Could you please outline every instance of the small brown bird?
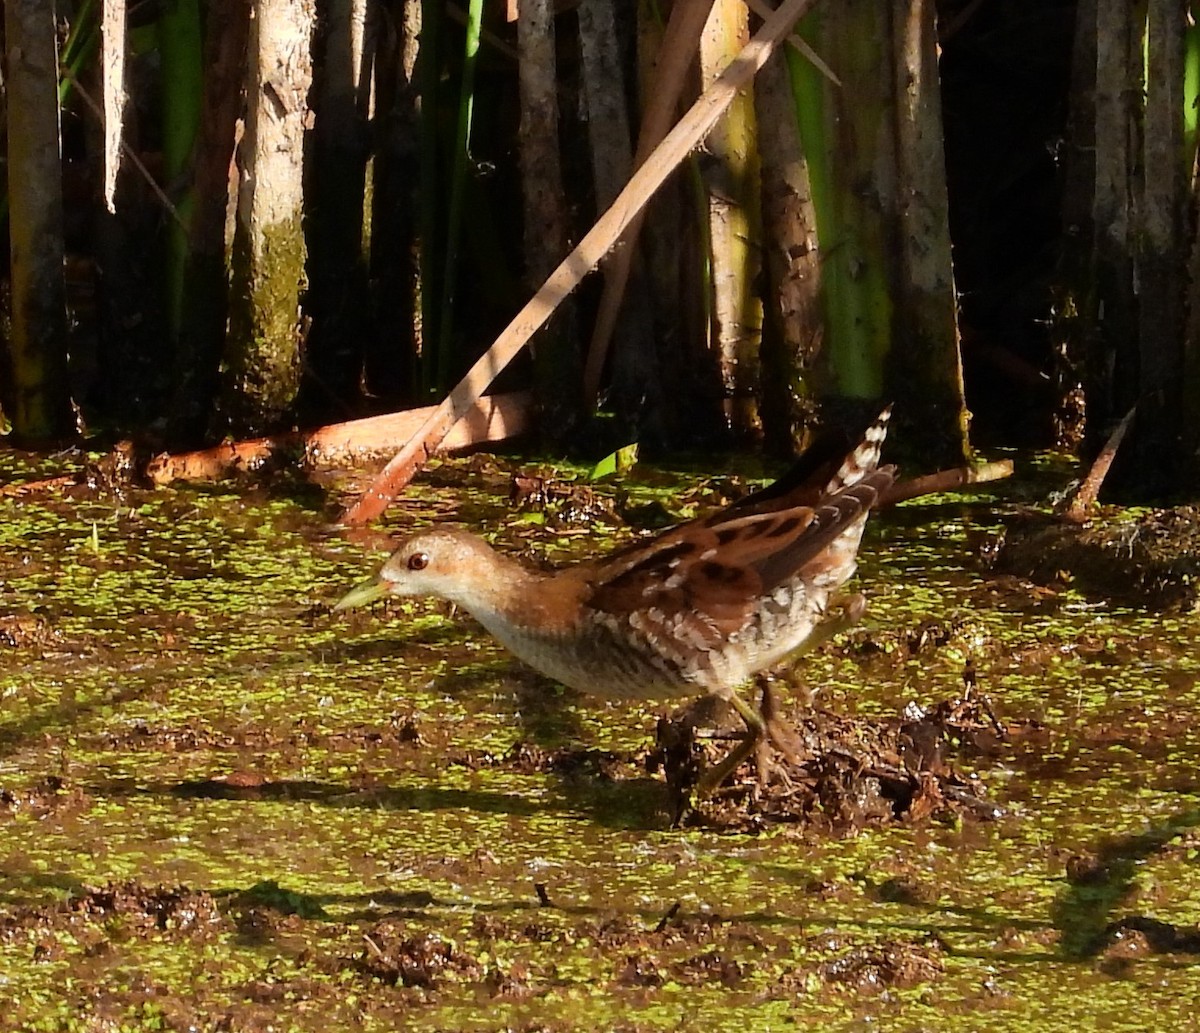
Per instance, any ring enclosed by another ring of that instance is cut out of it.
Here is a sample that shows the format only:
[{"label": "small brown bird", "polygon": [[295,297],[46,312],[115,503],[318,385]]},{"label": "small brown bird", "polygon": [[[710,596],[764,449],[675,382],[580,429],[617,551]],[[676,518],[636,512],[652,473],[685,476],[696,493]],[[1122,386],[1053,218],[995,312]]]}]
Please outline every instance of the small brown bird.
[{"label": "small brown bird", "polygon": [[607,698],[653,700],[708,693],[729,701],[747,723],[747,740],[701,779],[700,793],[714,790],[767,734],[783,746],[760,712],[737,695],[737,689],[755,674],[796,653],[819,625],[836,629],[855,620],[863,608],[861,596],[839,597],[837,593],[856,570],[856,555],[869,511],[894,479],[895,467],[878,465],[891,407],[881,414],[827,482],[800,474],[813,463],[804,461],[780,481],[708,517],[697,519],[604,557],[550,573],[533,572],[497,552],[480,538],[460,530],[436,529],[412,535],[395,550],[374,579],[352,590],[333,607],[336,611],[363,605],[388,595],[439,597],[460,605],[506,647],[531,667],[579,692]]}]

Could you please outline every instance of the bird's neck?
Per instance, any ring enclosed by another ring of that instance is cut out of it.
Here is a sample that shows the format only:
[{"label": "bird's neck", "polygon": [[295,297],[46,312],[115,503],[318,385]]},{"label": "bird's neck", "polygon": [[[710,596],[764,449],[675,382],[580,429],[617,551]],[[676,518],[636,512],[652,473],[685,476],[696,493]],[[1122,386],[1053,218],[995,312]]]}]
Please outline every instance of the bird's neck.
[{"label": "bird's neck", "polygon": [[582,603],[588,592],[586,583],[569,572],[556,574],[532,571],[487,547],[487,552],[481,552],[471,570],[455,584],[446,597],[466,610],[498,638],[508,643],[512,632],[539,637],[569,635],[578,630]]},{"label": "bird's neck", "polygon": [[481,543],[483,547],[469,571],[449,587],[445,597],[465,609],[484,624],[490,626],[498,620],[502,622],[520,621],[522,611],[528,608],[530,599],[536,599],[545,583],[550,580],[546,575],[531,571],[515,561]]}]

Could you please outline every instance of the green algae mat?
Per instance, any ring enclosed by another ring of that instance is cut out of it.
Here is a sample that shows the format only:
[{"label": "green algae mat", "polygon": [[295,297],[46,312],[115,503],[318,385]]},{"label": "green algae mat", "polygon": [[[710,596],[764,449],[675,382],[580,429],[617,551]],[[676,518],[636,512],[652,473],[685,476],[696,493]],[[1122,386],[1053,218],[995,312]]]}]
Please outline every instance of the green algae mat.
[{"label": "green algae mat", "polygon": [[[413,602],[334,616],[328,606],[381,561],[384,535],[335,530],[338,490],[282,481],[237,488],[181,487],[150,492],[83,485],[0,497],[0,1030],[925,1030],[952,1031],[1189,1028],[1200,1002],[1200,687],[1200,618],[1113,607],[1061,583],[1044,589],[980,570],[977,549],[1019,487],[913,501],[871,519],[857,583],[871,603],[865,622],[799,662],[787,712],[873,729],[970,698],[987,701],[993,732],[950,742],[940,763],[986,808],[952,808],[933,787],[924,805],[893,813],[860,799],[858,783],[809,798],[801,809],[757,807],[749,791],[671,824],[677,807],[651,759],[662,708],[576,698],[518,666],[468,620],[437,603]],[[599,515],[578,526],[508,508],[508,467],[478,458],[434,467],[388,516],[388,532],[449,520],[494,534],[502,548],[554,563],[608,548],[634,532]],[[728,484],[643,471],[622,487],[618,506],[644,513],[658,502],[676,519],[720,503]],[[0,458],[0,477],[9,484],[47,475],[11,455]]]}]

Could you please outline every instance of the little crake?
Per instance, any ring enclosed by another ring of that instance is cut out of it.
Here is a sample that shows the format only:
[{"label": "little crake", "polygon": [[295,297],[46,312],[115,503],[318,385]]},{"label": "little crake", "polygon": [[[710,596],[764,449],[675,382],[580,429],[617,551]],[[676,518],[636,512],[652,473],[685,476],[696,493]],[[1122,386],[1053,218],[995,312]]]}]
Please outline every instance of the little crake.
[{"label": "little crake", "polygon": [[690,522],[601,558],[548,574],[530,571],[465,531],[436,529],[411,536],[394,551],[375,579],[351,591],[334,606],[338,610],[363,605],[388,595],[440,597],[460,605],[515,655],[540,672],[582,693],[610,698],[657,700],[707,692],[728,700],[744,718],[750,731],[745,744],[702,780],[701,791],[714,789],[769,730],[760,714],[736,693],[749,678],[799,650],[819,626],[845,623],[862,611],[861,597],[847,600],[837,594],[856,569],[856,556],[869,510],[893,481],[894,467],[878,465],[890,410],[885,410],[826,483],[790,477],[711,516]]}]

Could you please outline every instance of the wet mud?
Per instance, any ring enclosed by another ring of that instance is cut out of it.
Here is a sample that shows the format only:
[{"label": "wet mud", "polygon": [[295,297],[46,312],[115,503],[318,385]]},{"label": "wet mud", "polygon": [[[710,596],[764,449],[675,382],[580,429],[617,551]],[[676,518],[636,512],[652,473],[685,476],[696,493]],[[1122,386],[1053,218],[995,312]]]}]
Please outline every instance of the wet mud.
[{"label": "wet mud", "polygon": [[[578,698],[519,666],[463,615],[419,600],[334,616],[328,605],[380,561],[386,534],[334,530],[330,522],[352,481],[313,485],[266,476],[253,485],[146,489],[107,472],[78,477],[8,454],[3,473],[11,484],[63,476],[58,485],[0,497],[0,1027],[17,1030],[414,1030],[1083,1029],[1187,1028],[1200,987],[1198,621],[1185,606],[1162,610],[1097,596],[1076,578],[1033,580],[980,563],[978,543],[1031,504],[1028,484],[907,503],[871,520],[856,584],[871,604],[864,622],[777,675],[766,688],[793,741],[789,756],[762,750],[708,799],[694,793],[696,775],[733,746],[741,723],[708,704],[627,705]],[[388,533],[448,520],[494,532],[500,546],[537,564],[556,564],[614,547],[667,514],[683,519],[746,490],[741,479],[639,469],[619,487],[564,488],[572,473],[478,457],[436,465],[388,516]]]}]

